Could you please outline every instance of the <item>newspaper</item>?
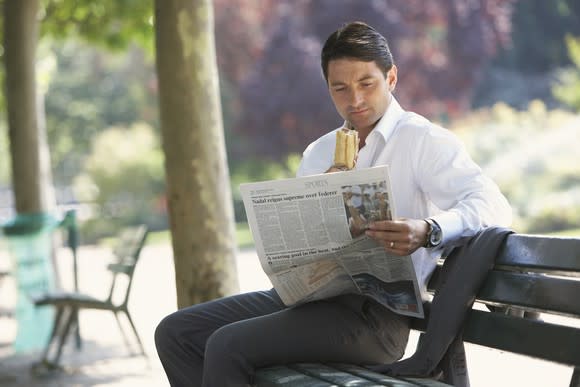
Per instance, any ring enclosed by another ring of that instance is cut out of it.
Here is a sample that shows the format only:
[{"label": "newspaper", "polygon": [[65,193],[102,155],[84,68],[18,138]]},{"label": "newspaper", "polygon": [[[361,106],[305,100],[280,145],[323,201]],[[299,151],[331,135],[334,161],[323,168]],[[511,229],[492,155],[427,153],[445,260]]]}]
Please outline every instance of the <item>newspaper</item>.
[{"label": "newspaper", "polygon": [[286,179],[243,184],[240,187],[248,220],[262,268],[285,304],[289,306],[348,293],[361,294],[371,297],[396,313],[423,318],[422,301],[411,257],[392,255],[364,233],[370,221],[395,219],[388,167],[380,166],[372,168]]}]

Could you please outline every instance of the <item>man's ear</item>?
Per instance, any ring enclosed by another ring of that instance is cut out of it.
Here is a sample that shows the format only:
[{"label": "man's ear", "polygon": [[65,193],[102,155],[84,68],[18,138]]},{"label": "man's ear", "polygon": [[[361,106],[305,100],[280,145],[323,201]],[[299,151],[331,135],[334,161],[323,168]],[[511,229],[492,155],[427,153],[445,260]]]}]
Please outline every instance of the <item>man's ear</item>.
[{"label": "man's ear", "polygon": [[387,79],[386,79],[389,91],[392,92],[394,91],[397,83],[397,69],[396,65],[393,64],[392,68],[391,68],[387,74]]}]

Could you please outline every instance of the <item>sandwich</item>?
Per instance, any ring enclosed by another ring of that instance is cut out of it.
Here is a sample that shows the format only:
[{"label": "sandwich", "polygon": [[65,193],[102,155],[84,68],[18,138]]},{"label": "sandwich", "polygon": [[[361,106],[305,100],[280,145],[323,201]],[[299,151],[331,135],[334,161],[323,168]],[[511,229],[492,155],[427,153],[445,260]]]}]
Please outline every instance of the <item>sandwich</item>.
[{"label": "sandwich", "polygon": [[358,151],[359,143],[358,132],[347,127],[344,127],[336,132],[336,141],[333,167],[340,169],[345,169],[349,170],[354,168]]}]

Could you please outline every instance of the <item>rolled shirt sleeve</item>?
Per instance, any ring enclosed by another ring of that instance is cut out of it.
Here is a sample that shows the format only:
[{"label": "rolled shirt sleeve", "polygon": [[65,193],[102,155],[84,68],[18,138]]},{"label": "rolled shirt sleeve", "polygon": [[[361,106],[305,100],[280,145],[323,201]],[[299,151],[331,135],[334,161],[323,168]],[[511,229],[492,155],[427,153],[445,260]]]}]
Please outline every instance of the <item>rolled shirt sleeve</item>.
[{"label": "rolled shirt sleeve", "polygon": [[509,226],[512,221],[512,210],[507,200],[493,181],[483,174],[481,169],[471,158],[458,138],[446,129],[434,127],[426,131],[417,144],[418,150],[415,164],[416,182],[427,198],[441,211],[431,216],[440,226],[443,232],[443,244],[473,235],[482,228],[492,225]]}]

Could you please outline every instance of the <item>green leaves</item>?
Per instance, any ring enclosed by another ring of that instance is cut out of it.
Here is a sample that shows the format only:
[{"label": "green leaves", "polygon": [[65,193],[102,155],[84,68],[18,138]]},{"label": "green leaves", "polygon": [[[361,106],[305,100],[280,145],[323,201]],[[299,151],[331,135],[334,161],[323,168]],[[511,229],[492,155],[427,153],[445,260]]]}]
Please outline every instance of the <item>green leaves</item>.
[{"label": "green leaves", "polygon": [[153,46],[153,2],[149,0],[101,0],[97,1],[87,0],[44,0],[42,4],[43,8],[40,16],[42,20],[41,26],[42,30],[42,36],[52,36],[60,39],[72,36],[78,36],[92,43],[104,46],[110,49],[123,49],[134,41],[152,53]]},{"label": "green leaves", "polygon": [[561,71],[559,74],[559,83],[553,87],[553,92],[554,96],[571,107],[578,112],[580,112],[580,37],[575,38],[570,35],[566,35],[566,45],[570,59],[574,66]]},{"label": "green leaves", "polygon": [[580,224],[580,166],[578,162],[576,139],[580,136],[580,116],[564,110],[548,110],[542,102],[537,100],[530,103],[527,110],[516,110],[504,104],[496,104],[491,108],[478,110],[465,117],[463,121],[456,121],[451,128],[462,138],[473,158],[500,187],[514,209],[515,221],[515,229],[521,232],[547,232],[569,227],[573,224]]}]

